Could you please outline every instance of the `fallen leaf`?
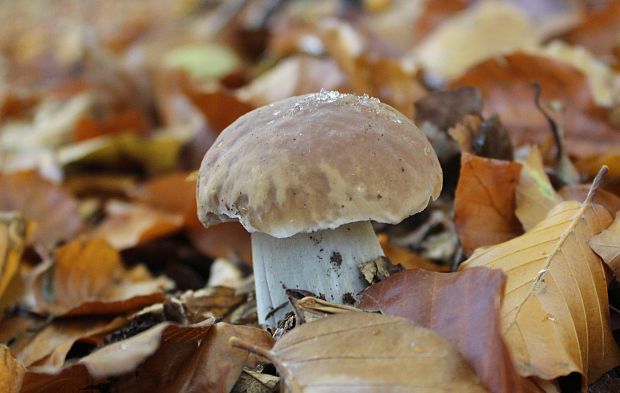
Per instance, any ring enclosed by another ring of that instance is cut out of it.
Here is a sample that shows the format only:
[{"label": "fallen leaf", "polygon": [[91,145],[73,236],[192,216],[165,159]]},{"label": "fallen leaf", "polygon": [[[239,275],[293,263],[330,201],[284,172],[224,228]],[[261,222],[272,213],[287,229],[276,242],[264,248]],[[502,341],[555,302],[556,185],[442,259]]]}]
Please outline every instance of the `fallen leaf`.
[{"label": "fallen leaf", "polygon": [[255,78],[252,82],[236,91],[237,96],[244,102],[248,102],[256,108],[286,98],[318,91],[323,88],[329,90],[337,90],[345,85],[345,78],[341,71],[332,59],[322,59],[300,54],[288,57],[278,63],[272,68]]},{"label": "fallen leaf", "polygon": [[[379,283],[372,285],[363,292],[359,307],[363,310],[406,318],[415,324],[434,331],[450,341],[473,367],[486,388],[495,393],[524,391],[524,383],[515,368],[503,340],[499,315],[501,300],[506,279],[501,271],[482,268],[476,268],[456,273],[439,273],[416,269],[398,273]],[[454,299],[458,299],[458,304],[454,304]]]},{"label": "fallen leaf", "polygon": [[516,206],[515,215],[516,215],[526,231],[530,229],[545,218],[549,211],[563,199],[554,189],[544,169],[544,163],[539,149],[535,145],[531,150],[526,160],[521,162],[522,166],[519,182],[516,188]]},{"label": "fallen leaf", "polygon": [[202,113],[213,130],[218,134],[225,128],[242,115],[256,108],[249,103],[243,101],[232,91],[226,89],[218,85],[212,85],[197,87],[186,82],[183,86],[183,90],[193,105]]},{"label": "fallen leaf", "polygon": [[476,248],[500,243],[519,235],[522,231],[521,226],[514,213],[515,207],[515,191],[519,178],[521,164],[514,162],[496,160],[479,157],[464,152],[461,159],[461,170],[458,184],[456,189],[454,222],[465,254],[470,255]]},{"label": "fallen leaf", "polygon": [[441,2],[428,1],[424,3],[420,12],[414,23],[413,38],[414,42],[418,42],[425,38],[430,33],[451,17],[466,9],[471,2],[468,0],[445,0]]},{"label": "fallen leaf", "polygon": [[252,351],[267,358],[275,365],[289,392],[296,393],[315,391],[349,391],[382,392],[411,391],[432,389],[449,391],[456,385],[461,392],[485,392],[469,366],[449,342],[430,330],[419,327],[402,318],[366,313],[354,313],[330,316],[299,326],[284,335],[270,351],[234,338],[233,345]]},{"label": "fallen leaf", "polygon": [[456,14],[447,20],[425,38],[414,50],[412,56],[423,68],[433,82],[445,81],[457,77],[470,67],[485,59],[513,50],[535,46],[539,40],[534,28],[520,9],[507,2],[480,2],[462,12]]},{"label": "fallen leaf", "polygon": [[154,279],[143,266],[139,265],[130,270],[123,267],[118,252],[102,239],[75,240],[59,248],[56,252],[54,262],[47,268],[37,272],[33,282],[33,290],[38,311],[55,315],[99,315],[123,313],[163,300],[163,291],[171,287],[171,282],[165,278]]},{"label": "fallen leaf", "polygon": [[237,222],[225,222],[205,228],[194,228],[188,231],[189,238],[194,247],[203,254],[215,259],[222,258],[232,261],[243,261],[249,264],[252,260],[251,237],[249,233]]},{"label": "fallen leaf", "polygon": [[[620,209],[620,197],[603,189],[599,189],[594,197],[593,202],[603,206],[614,216]],[[565,200],[571,200],[581,202],[585,200],[591,185],[585,185],[565,186],[559,190],[560,196]]]},{"label": "fallen leaf", "polygon": [[188,179],[190,172],[176,172],[171,174],[155,177],[145,183],[130,190],[130,195],[139,202],[165,212],[172,214],[177,214],[182,216],[184,221],[184,226],[191,228],[203,228],[197,217],[196,192],[196,179]]},{"label": "fallen leaf", "polygon": [[28,345],[16,353],[16,357],[24,366],[28,367],[33,366],[60,369],[65,362],[66,356],[69,352],[72,346],[78,341],[91,341],[93,346],[99,343],[93,337],[111,332],[122,327],[126,324],[126,320],[120,317],[113,320],[91,319],[83,319],[55,321],[39,332],[34,336]]},{"label": "fallen leaf", "polygon": [[595,380],[606,371],[620,363],[620,354],[611,334],[609,323],[607,285],[604,268],[600,260],[588,246],[587,241],[612,223],[607,209],[592,203],[591,197],[581,204],[573,201],[563,202],[552,209],[544,220],[524,234],[507,242],[480,250],[461,265],[461,270],[479,266],[500,269],[506,273],[507,279],[501,313],[502,330],[513,359],[521,376],[536,376],[548,381],[575,372],[582,376],[582,387]]},{"label": "fallen leaf", "polygon": [[232,311],[246,300],[245,294],[238,294],[235,289],[226,287],[210,287],[196,291],[187,291],[180,296],[179,300],[183,305],[186,316],[190,323],[196,323],[211,317],[215,317],[220,320],[229,316]]},{"label": "fallen leaf", "polygon": [[[620,135],[609,123],[606,109],[596,105],[586,76],[571,65],[545,57],[521,53],[514,53],[500,58],[489,59],[472,67],[456,80],[451,83],[451,87],[472,86],[479,88],[482,93],[484,105],[483,115],[500,114],[503,125],[508,129],[514,146],[537,144],[546,160],[554,156],[553,136],[545,118],[535,106],[533,80],[541,85],[541,104],[554,103],[563,108],[564,128],[568,153],[577,160],[576,164],[578,168],[595,168],[587,162],[594,159],[599,163],[600,156],[612,151],[620,142]],[[594,176],[600,167],[599,164],[590,175]],[[495,83],[499,79],[503,83]]]},{"label": "fallen leaf", "polygon": [[48,247],[55,245],[58,241],[71,239],[80,230],[82,223],[78,210],[78,203],[76,199],[61,188],[43,179],[34,172],[20,172],[11,174],[0,174],[0,211],[19,211],[24,217],[36,225],[32,237],[32,243],[41,243]]},{"label": "fallen leaf", "polygon": [[25,370],[24,366],[17,361],[6,346],[0,343],[0,391],[7,393],[20,393]]},{"label": "fallen leaf", "polygon": [[124,250],[173,233],[180,231],[184,222],[184,217],[179,214],[175,214],[155,209],[143,204],[120,202],[122,201],[111,200],[106,205],[106,211],[108,215],[104,221],[89,234],[93,238],[103,238],[117,250]]},{"label": "fallen leaf", "polygon": [[432,261],[405,248],[392,244],[387,235],[383,234],[379,235],[380,244],[385,255],[393,264],[402,266],[406,269],[420,268],[431,271],[440,271],[445,272],[449,271],[449,266],[442,265],[432,262]]},{"label": "fallen leaf", "polygon": [[17,213],[10,213],[0,212],[0,305],[3,303],[2,298],[10,283],[18,271],[21,258],[27,243],[28,235],[29,230],[26,221]]},{"label": "fallen leaf", "polygon": [[614,50],[619,47],[618,37],[620,33],[620,25],[617,23],[620,18],[620,3],[616,1],[603,2],[603,7],[589,11],[582,19],[582,23],[562,36],[568,43],[581,46],[586,48],[594,54],[608,61],[613,59]]},{"label": "fallen leaf", "polygon": [[152,129],[152,125],[144,118],[144,114],[132,108],[129,108],[115,113],[108,113],[105,117],[85,116],[81,118],[77,121],[73,130],[73,139],[77,142],[109,134],[116,134],[124,132],[134,132],[140,134],[148,134],[149,129]]},{"label": "fallen leaf", "polygon": [[[212,325],[211,320],[204,323],[190,326],[180,326],[167,323],[161,323],[128,339],[113,343],[98,350],[82,358],[73,365],[64,368],[59,371],[33,367],[29,369],[24,378],[21,393],[38,392],[54,393],[79,392],[101,383],[108,384],[109,378],[114,377],[121,378],[128,373],[127,379],[122,379],[125,383],[129,383],[140,375],[139,368],[144,362],[153,357],[170,365],[180,366],[198,347],[198,342],[207,335]],[[175,373],[171,372],[165,376],[166,380],[142,380],[144,390],[138,390],[144,392],[156,390],[157,384],[171,383],[176,377]],[[147,381],[151,386],[146,386]]]},{"label": "fallen leaf", "polygon": [[241,66],[241,62],[238,56],[227,46],[213,42],[203,42],[201,43],[192,43],[176,47],[163,54],[161,61],[163,67],[183,70],[189,75],[192,80],[200,81],[217,80],[233,72]]},{"label": "fallen leaf", "polygon": [[231,391],[231,393],[276,393],[280,378],[269,374],[258,373],[250,370],[243,370],[237,382]]},{"label": "fallen leaf", "polygon": [[615,218],[611,225],[606,229],[589,240],[589,244],[590,246],[612,270],[617,277],[620,270],[620,213],[616,213]]}]

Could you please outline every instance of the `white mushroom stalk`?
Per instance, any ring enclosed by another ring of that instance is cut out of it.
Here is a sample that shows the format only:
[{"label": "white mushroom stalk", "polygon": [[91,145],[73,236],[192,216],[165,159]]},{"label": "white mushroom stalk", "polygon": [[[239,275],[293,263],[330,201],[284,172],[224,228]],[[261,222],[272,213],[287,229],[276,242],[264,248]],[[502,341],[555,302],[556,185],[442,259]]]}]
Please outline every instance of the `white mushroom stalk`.
[{"label": "white mushroom stalk", "polygon": [[292,309],[285,290],[294,289],[309,291],[332,302],[345,304],[355,302],[357,294],[367,286],[357,266],[384,255],[370,221],[345,224],[333,230],[326,230],[310,233],[300,233],[288,238],[277,238],[261,232],[252,233],[252,247],[258,317],[261,324],[274,326]]}]

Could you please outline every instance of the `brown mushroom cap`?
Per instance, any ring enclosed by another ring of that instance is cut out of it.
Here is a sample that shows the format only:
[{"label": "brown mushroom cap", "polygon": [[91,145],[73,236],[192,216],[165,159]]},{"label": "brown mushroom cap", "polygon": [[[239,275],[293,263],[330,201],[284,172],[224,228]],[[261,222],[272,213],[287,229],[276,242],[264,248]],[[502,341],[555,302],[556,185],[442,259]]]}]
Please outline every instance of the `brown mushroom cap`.
[{"label": "brown mushroom cap", "polygon": [[297,233],[337,228],[345,223],[372,220],[384,223],[396,223],[424,209],[431,198],[436,199],[442,188],[442,172],[436,155],[427,139],[412,122],[398,111],[374,98],[323,91],[317,93],[288,98],[257,109],[242,116],[221,133],[203,159],[200,170],[197,194],[200,219],[205,226],[225,221],[238,220],[249,232],[263,232],[279,238],[289,237]]}]

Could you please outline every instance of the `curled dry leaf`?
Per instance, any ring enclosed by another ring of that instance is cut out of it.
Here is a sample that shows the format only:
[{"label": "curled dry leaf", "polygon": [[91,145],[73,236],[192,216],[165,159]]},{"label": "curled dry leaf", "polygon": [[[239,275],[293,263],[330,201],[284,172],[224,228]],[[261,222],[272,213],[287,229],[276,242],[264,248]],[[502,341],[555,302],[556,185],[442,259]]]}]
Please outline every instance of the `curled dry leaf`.
[{"label": "curled dry leaf", "polygon": [[94,346],[101,342],[95,336],[100,336],[113,331],[122,327],[126,324],[126,320],[120,317],[113,320],[93,319],[80,319],[55,321],[36,334],[36,335],[27,345],[16,354],[17,359],[26,367],[34,365],[38,367],[45,367],[49,370],[56,369],[60,369],[64,364],[66,357],[74,343],[81,341],[90,343]]},{"label": "curled dry leaf", "polygon": [[[566,41],[574,45],[578,45],[586,48],[596,55],[611,60],[615,51],[620,45],[618,38],[620,34],[620,24],[617,23],[620,18],[620,3],[616,1],[608,1],[602,8],[592,10],[583,17],[582,22],[563,37]],[[615,60],[620,62],[620,57]]]},{"label": "curled dry leaf", "polygon": [[25,373],[25,368],[13,356],[9,350],[4,344],[0,344],[0,391],[7,393],[19,393],[22,385],[22,381]]},{"label": "curled dry leaf", "polygon": [[322,89],[335,90],[345,85],[345,77],[336,64],[332,59],[322,59],[300,54],[286,58],[269,70],[260,75],[247,85],[239,89],[236,93],[241,100],[249,103],[256,107],[262,106],[286,98],[318,91]]},{"label": "curled dry leaf", "polygon": [[591,197],[581,204],[574,201],[562,202],[551,211],[544,220],[524,234],[507,242],[480,250],[461,265],[461,270],[481,266],[502,270],[508,275],[501,312],[502,332],[521,376],[536,376],[548,381],[575,372],[581,374],[583,387],[620,363],[620,353],[611,333],[609,320],[607,286],[604,267],[598,257],[587,244],[588,240],[611,224],[611,217],[604,207],[592,203]]},{"label": "curled dry leaf", "polygon": [[525,230],[529,230],[545,218],[549,211],[563,199],[554,189],[544,169],[544,163],[539,149],[535,145],[531,150],[527,159],[522,162],[522,167],[519,182],[516,188],[516,208],[515,213]]},{"label": "curled dry leaf", "polygon": [[233,345],[245,348],[267,358],[273,362],[290,393],[339,391],[382,392],[413,391],[429,389],[449,391],[457,385],[460,392],[485,392],[469,366],[454,347],[445,339],[430,330],[417,326],[402,318],[368,313],[355,312],[329,316],[297,327],[283,336],[269,352],[240,340],[233,340]]},{"label": "curled dry leaf", "polygon": [[74,365],[63,369],[58,374],[53,374],[44,369],[34,369],[27,374],[24,383],[23,392],[35,392],[44,387],[47,393],[66,392],[67,385],[77,391],[103,382],[114,391],[149,392],[157,391],[182,392],[208,391],[219,392],[228,392],[233,387],[244,365],[255,366],[255,360],[248,357],[247,352],[232,348],[227,344],[231,336],[236,336],[265,348],[270,348],[273,343],[271,336],[265,331],[256,328],[244,326],[235,326],[222,323],[213,326],[207,321],[201,324],[186,326],[180,326],[163,323],[133,337],[107,346],[83,358]]},{"label": "curled dry leaf", "polygon": [[616,213],[615,219],[609,227],[597,235],[591,238],[589,242],[590,246],[612,270],[617,277],[620,277],[620,213]]},{"label": "curled dry leaf", "polygon": [[431,260],[405,248],[391,243],[387,235],[383,234],[379,235],[380,244],[385,255],[392,264],[403,266],[405,269],[422,268],[429,271],[440,271],[445,272],[449,271],[449,266],[442,265],[432,262]]},{"label": "curled dry leaf", "polygon": [[[473,67],[451,84],[452,87],[469,86],[478,87],[482,92],[485,116],[497,113],[501,115],[502,122],[509,132],[515,147],[527,144],[538,144],[545,158],[552,156],[553,138],[547,122],[534,103],[534,88],[530,82],[535,81],[541,85],[541,103],[557,102],[563,109],[565,134],[568,153],[578,159],[577,167],[590,170],[589,174],[593,176],[600,167],[601,155],[612,151],[620,142],[620,134],[608,124],[607,113],[605,109],[596,105],[586,76],[571,65],[545,57],[519,53],[514,53],[498,59],[489,59]],[[502,79],[502,83],[495,82]]]},{"label": "curled dry leaf", "polygon": [[176,213],[170,213],[152,208],[147,205],[112,200],[107,203],[106,208],[107,218],[89,235],[93,238],[103,238],[111,245],[118,250],[124,250],[160,237],[174,233],[180,230],[184,222],[184,217]]},{"label": "curled dry leaf", "polygon": [[[620,197],[601,188],[595,195],[593,200],[594,202],[603,206],[614,216],[620,209]],[[577,185],[573,186],[566,186],[560,189],[559,193],[564,200],[572,200],[580,202],[584,201],[589,191],[590,185]]]},{"label": "curled dry leaf", "polygon": [[442,81],[457,77],[471,66],[483,60],[508,51],[535,46],[539,42],[534,28],[520,9],[507,2],[488,2],[482,1],[447,20],[431,33],[414,49],[413,58],[422,65],[432,79]]},{"label": "curled dry leaf", "polygon": [[367,311],[379,311],[384,314],[404,317],[419,326],[433,330],[453,343],[464,357],[472,365],[481,381],[490,392],[523,392],[523,380],[516,371],[502,337],[499,315],[501,299],[506,279],[502,271],[483,268],[476,268],[456,273],[442,273],[430,272],[418,269],[398,273],[366,289],[362,296],[359,307]]},{"label": "curled dry leaf", "polygon": [[[131,373],[131,379],[140,374],[138,367],[151,356],[162,357],[168,365],[179,359],[174,357],[174,352],[170,351],[170,347],[176,347],[178,357],[186,357],[195,351],[198,342],[207,335],[211,327],[211,322],[207,321],[202,324],[190,326],[179,326],[168,323],[161,323],[128,339],[114,343],[100,349],[81,359],[75,364],[57,371],[43,368],[30,368],[24,378],[22,392],[41,392],[58,393],[70,391],[78,392],[106,381],[109,377],[118,377]],[[169,373],[166,378],[172,379],[176,377],[175,373]],[[155,384],[165,381],[150,381]],[[159,353],[163,349],[167,349],[164,353]],[[151,386],[151,391],[156,390]]]},{"label": "curled dry leaf", "polygon": [[510,239],[522,233],[521,226],[514,213],[515,207],[515,191],[519,178],[521,164],[514,162],[496,160],[479,157],[463,152],[461,160],[461,170],[455,196],[455,227],[460,238],[464,253],[469,256],[476,248],[500,243]]},{"label": "curled dry leaf", "polygon": [[141,264],[128,271],[123,266],[118,252],[102,239],[76,240],[61,247],[56,251],[54,263],[47,269],[38,271],[33,283],[33,290],[38,311],[58,315],[101,315],[127,312],[163,300],[164,296],[163,291],[172,287],[171,281],[163,277],[154,280]]},{"label": "curled dry leaf", "polygon": [[26,245],[29,230],[26,221],[17,213],[6,213],[0,212],[0,308],[3,303],[2,298],[11,281],[18,271],[20,260]]},{"label": "curled dry leaf", "polygon": [[78,232],[82,225],[81,217],[78,211],[78,203],[76,199],[59,187],[42,178],[34,172],[21,172],[10,174],[0,174],[0,211],[19,211],[24,217],[36,225],[31,242],[40,243],[50,247],[62,240],[70,239]]}]

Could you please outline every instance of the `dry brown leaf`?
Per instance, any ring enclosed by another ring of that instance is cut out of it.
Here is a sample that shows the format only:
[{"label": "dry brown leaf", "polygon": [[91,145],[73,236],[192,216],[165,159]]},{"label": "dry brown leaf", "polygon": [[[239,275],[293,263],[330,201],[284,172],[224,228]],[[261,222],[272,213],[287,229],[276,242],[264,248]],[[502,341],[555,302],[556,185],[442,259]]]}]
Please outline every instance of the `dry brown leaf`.
[{"label": "dry brown leaf", "polygon": [[17,213],[6,213],[0,212],[0,312],[2,312],[3,296],[11,281],[18,271],[21,257],[27,242],[29,230],[28,225],[23,218]]},{"label": "dry brown leaf", "polygon": [[270,351],[258,349],[240,340],[234,340],[233,345],[241,346],[264,356],[274,363],[286,385],[287,391],[292,393],[349,391],[366,392],[392,392],[434,390],[450,391],[457,385],[460,392],[485,392],[469,366],[449,342],[430,330],[419,327],[402,318],[368,313],[354,312],[330,316],[297,327],[283,336]]},{"label": "dry brown leaf", "polygon": [[0,391],[4,393],[19,393],[21,388],[25,370],[24,366],[17,361],[6,346],[0,343]]},{"label": "dry brown leaf", "polygon": [[93,238],[102,238],[118,250],[124,250],[149,241],[158,238],[177,232],[183,227],[184,219],[182,215],[170,213],[152,208],[147,205],[112,200],[108,202],[106,206],[107,218],[96,228],[89,234]]},{"label": "dry brown leaf", "polygon": [[16,357],[24,366],[28,367],[35,365],[38,367],[46,367],[55,369],[59,369],[63,366],[66,356],[76,341],[89,341],[94,344],[98,344],[94,338],[96,336],[111,332],[124,326],[127,321],[123,318],[117,318],[111,321],[110,320],[94,319],[84,319],[68,320],[56,321],[49,325],[37,334],[30,342],[27,346],[16,353]]},{"label": "dry brown leaf", "polygon": [[497,2],[479,1],[471,7],[452,16],[426,37],[414,50],[412,58],[424,67],[426,73],[435,81],[445,81],[459,76],[470,67],[484,60],[512,50],[516,50],[535,46],[539,40],[534,27],[521,10],[508,2]]},{"label": "dry brown leaf", "polygon": [[205,228],[204,227],[192,229],[188,232],[190,240],[195,248],[203,254],[213,258],[223,258],[232,261],[236,261],[240,260],[250,264],[252,260],[251,238],[249,233],[237,222],[226,222]]},{"label": "dry brown leaf", "polygon": [[581,374],[583,388],[620,362],[620,353],[612,336],[609,323],[607,285],[604,266],[587,244],[588,240],[611,224],[611,218],[606,209],[587,200],[582,204],[572,201],[560,203],[536,226],[521,236],[501,244],[480,250],[461,265],[462,269],[484,266],[502,270],[508,275],[501,313],[502,332],[521,376],[536,376],[548,381],[575,372]]},{"label": "dry brown leaf", "polygon": [[[64,368],[59,371],[42,368],[30,368],[24,377],[22,393],[46,392],[51,393],[79,392],[101,383],[107,382],[112,377],[127,377],[124,382],[135,380],[140,374],[139,366],[150,358],[154,358],[177,367],[197,349],[197,343],[207,335],[212,325],[212,321],[206,321],[201,324],[189,326],[180,326],[167,323],[161,323],[128,339],[111,344],[100,349],[79,360],[76,364]],[[165,376],[166,380],[150,380],[148,384],[169,383],[176,378],[176,373],[171,372]],[[157,391],[155,387],[143,385],[148,389],[139,391]],[[121,388],[119,391],[126,391]]]},{"label": "dry brown leaf", "polygon": [[82,223],[78,210],[78,203],[74,198],[59,187],[43,179],[33,172],[22,172],[11,174],[0,174],[0,211],[20,211],[24,217],[36,225],[32,238],[33,243],[42,243],[49,247],[61,240],[69,240],[81,229]]},{"label": "dry brown leaf", "polygon": [[434,1],[428,1],[424,3],[420,12],[414,23],[413,36],[414,42],[420,41],[436,28],[442,23],[454,15],[466,9],[471,2],[468,0],[445,0],[440,2]]},{"label": "dry brown leaf", "polygon": [[[613,215],[620,210],[620,197],[603,189],[599,189],[593,200],[594,202],[603,206]],[[559,193],[564,200],[572,200],[582,202],[586,199],[590,186],[591,185],[577,185],[573,186],[566,186],[560,189]]]},{"label": "dry brown leaf", "polygon": [[101,315],[127,312],[163,300],[163,291],[171,287],[172,283],[164,277],[154,279],[141,264],[128,271],[123,266],[118,252],[102,239],[92,239],[87,241],[75,240],[56,250],[54,263],[38,272],[34,279],[33,288],[38,310],[56,315],[83,315],[94,314]]},{"label": "dry brown leaf", "polygon": [[191,173],[183,171],[157,177],[151,179],[144,184],[131,190],[130,194],[139,202],[170,214],[177,214],[183,216],[184,226],[191,228],[203,228],[197,217],[196,192],[196,180],[188,178]]},{"label": "dry brown leaf", "polygon": [[198,87],[185,83],[184,88],[185,93],[192,103],[205,117],[208,123],[217,134],[242,115],[254,109],[254,106],[241,100],[235,93],[220,86],[216,86]]},{"label": "dry brown leaf", "polygon": [[249,103],[255,107],[259,107],[286,98],[318,91],[322,89],[337,90],[345,85],[345,77],[332,59],[321,59],[301,54],[286,58],[269,70],[260,75],[247,85],[239,89],[236,93],[240,100]]},{"label": "dry brown leaf", "polygon": [[522,164],[519,182],[516,188],[516,208],[515,213],[525,230],[529,230],[544,218],[553,207],[563,200],[556,192],[544,170],[544,163],[539,149],[535,145],[531,150],[527,159]]},{"label": "dry brown leaf", "polygon": [[26,375],[23,392],[36,392],[43,388],[49,393],[66,392],[69,386],[77,392],[104,382],[114,391],[149,392],[171,392],[186,393],[199,391],[220,392],[229,392],[238,378],[243,365],[251,367],[256,366],[256,359],[248,356],[248,352],[232,348],[228,343],[231,336],[240,337],[268,350],[274,343],[268,332],[250,326],[237,326],[221,323],[212,326],[210,321],[189,326],[180,326],[163,323],[133,337],[107,346],[81,359],[75,365],[63,369],[57,374],[51,373],[49,369],[35,368]]},{"label": "dry brown leaf", "polygon": [[500,243],[510,239],[522,233],[521,225],[514,214],[515,206],[515,191],[519,178],[521,164],[514,162],[496,160],[479,157],[463,152],[461,159],[461,170],[455,196],[455,227],[460,238],[464,253],[469,256],[476,248]]},{"label": "dry brown leaf", "polygon": [[[574,45],[578,45],[586,48],[599,57],[608,60],[613,59],[614,52],[620,45],[618,38],[620,35],[620,25],[617,20],[620,20],[620,2],[616,1],[608,1],[602,8],[592,10],[583,16],[582,23],[563,36],[565,40]],[[620,63],[620,57],[615,60]]]},{"label": "dry brown leaf", "polygon": [[589,240],[589,245],[613,271],[616,277],[620,277],[620,213],[616,213],[615,218],[611,225],[603,231]]},{"label": "dry brown leaf", "polygon": [[[384,314],[397,316],[406,318],[415,324],[433,330],[453,343],[474,368],[485,387],[495,393],[524,391],[523,380],[516,371],[502,337],[499,315],[501,299],[506,279],[501,271],[483,268],[477,268],[450,274],[430,272],[419,269],[411,270],[395,274],[385,280],[366,289],[362,296],[359,307],[367,311],[379,311]],[[458,299],[458,304],[454,304],[454,299]]]},{"label": "dry brown leaf", "polygon": [[545,159],[554,156],[552,134],[547,122],[534,103],[534,88],[531,81],[537,81],[541,87],[541,103],[557,102],[563,107],[565,136],[568,152],[578,160],[577,164],[579,168],[588,168],[593,170],[592,176],[598,171],[600,165],[589,165],[588,160],[596,159],[598,164],[601,155],[612,151],[620,142],[620,135],[609,123],[606,109],[596,105],[586,76],[571,65],[545,57],[518,53],[514,53],[503,57],[490,59],[473,67],[451,84],[452,87],[475,86],[481,90],[484,104],[483,115],[500,114],[502,122],[509,132],[514,146],[521,146],[525,144],[538,144]]},{"label": "dry brown leaf", "polygon": [[449,266],[437,264],[428,259],[409,250],[391,243],[387,235],[383,234],[379,235],[380,244],[385,255],[393,264],[402,266],[406,269],[421,268],[429,271],[446,272],[450,270]]}]

